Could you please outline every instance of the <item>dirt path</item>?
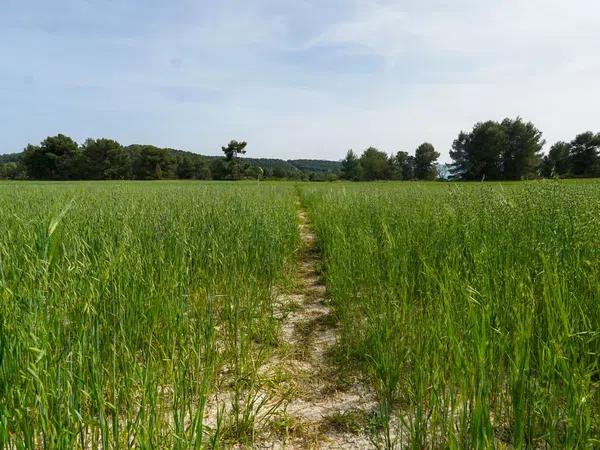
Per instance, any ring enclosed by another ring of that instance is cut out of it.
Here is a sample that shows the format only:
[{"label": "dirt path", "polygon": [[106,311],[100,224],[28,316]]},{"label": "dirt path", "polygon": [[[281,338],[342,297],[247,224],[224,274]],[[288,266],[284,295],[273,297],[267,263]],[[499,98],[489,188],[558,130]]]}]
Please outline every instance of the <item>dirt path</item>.
[{"label": "dirt path", "polygon": [[363,384],[345,374],[340,374],[331,360],[330,351],[338,340],[338,334],[325,287],[319,276],[321,259],[316,244],[316,240],[306,213],[298,199],[297,203],[300,233],[303,244],[298,276],[299,286],[297,292],[278,296],[278,302],[282,312],[282,352],[274,361],[267,365],[266,371],[277,375],[283,385],[289,386],[289,396],[278,412],[274,415],[270,426],[271,434],[267,439],[257,443],[258,448],[372,448],[367,432],[370,414],[376,407],[374,396]]}]

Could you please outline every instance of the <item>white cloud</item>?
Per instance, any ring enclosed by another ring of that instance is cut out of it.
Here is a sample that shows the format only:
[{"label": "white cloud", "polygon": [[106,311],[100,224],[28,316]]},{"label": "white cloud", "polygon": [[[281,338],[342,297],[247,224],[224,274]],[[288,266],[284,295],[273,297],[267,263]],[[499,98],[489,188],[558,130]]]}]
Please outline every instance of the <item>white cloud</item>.
[{"label": "white cloud", "polygon": [[357,52],[367,52],[384,58],[389,68],[400,63],[406,55],[446,52],[458,56],[471,56],[473,65],[485,75],[497,75],[508,74],[512,71],[522,72],[524,64],[533,72],[541,65],[561,66],[564,71],[590,61],[600,44],[600,27],[597,22],[600,15],[600,2],[585,0],[574,0],[570,2],[555,0],[508,0],[500,2],[488,2],[458,1],[452,3],[452,8],[435,7],[435,2],[429,2],[434,6],[427,8],[427,2],[420,3],[418,8],[408,6],[403,2],[384,2],[373,0],[355,0],[353,18],[332,24],[308,44],[347,46]]}]

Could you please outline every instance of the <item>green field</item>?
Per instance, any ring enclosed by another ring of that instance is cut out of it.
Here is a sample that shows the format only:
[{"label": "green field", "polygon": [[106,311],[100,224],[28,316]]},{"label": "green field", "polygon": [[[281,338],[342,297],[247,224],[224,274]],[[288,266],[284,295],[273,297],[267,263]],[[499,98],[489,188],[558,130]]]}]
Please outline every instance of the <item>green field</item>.
[{"label": "green field", "polygon": [[597,390],[600,382],[600,183],[549,183],[522,184],[418,185],[352,185],[340,189],[304,188],[304,201],[311,212],[325,260],[324,275],[341,328],[341,363],[352,364],[369,377],[378,394],[383,415],[402,414],[412,447],[470,448],[491,447],[498,436],[520,448],[547,444],[552,448],[575,448],[600,445],[600,396]]},{"label": "green field", "polygon": [[321,278],[325,283],[338,340],[327,360],[341,373],[352,374],[372,388],[378,406],[364,414],[369,419],[363,430],[377,446],[392,448],[595,448],[600,444],[600,181],[519,183],[355,183],[83,182],[64,183],[0,182],[0,448],[220,448],[239,443],[250,446],[270,429],[290,398],[277,392],[278,380],[269,380],[261,369],[280,353],[282,319],[276,301],[278,294],[296,290],[303,244],[298,228],[298,209],[305,211],[316,238]]}]

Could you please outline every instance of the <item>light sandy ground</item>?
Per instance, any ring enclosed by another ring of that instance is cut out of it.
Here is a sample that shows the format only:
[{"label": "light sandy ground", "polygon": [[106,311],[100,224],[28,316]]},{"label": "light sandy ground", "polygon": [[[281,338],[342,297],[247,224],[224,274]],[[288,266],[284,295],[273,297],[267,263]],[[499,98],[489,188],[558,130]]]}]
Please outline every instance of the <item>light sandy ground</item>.
[{"label": "light sandy ground", "polygon": [[325,287],[318,276],[319,255],[316,250],[315,236],[310,228],[305,211],[299,207],[300,233],[304,246],[299,275],[300,293],[280,295],[278,301],[283,310],[289,310],[282,321],[282,339],[289,352],[266,365],[265,372],[285,371],[291,375],[290,383],[292,395],[277,412],[291,428],[257,441],[256,448],[335,448],[344,449],[373,447],[365,427],[358,427],[350,432],[339,426],[339,418],[350,414],[362,419],[376,408],[375,396],[361,383],[355,380],[351,383],[337,383],[336,370],[329,361],[328,353],[338,340],[338,334],[331,316],[332,310],[326,297]]},{"label": "light sandy ground", "polygon": [[[233,448],[285,449],[357,449],[374,448],[369,435],[367,420],[377,407],[374,394],[365,384],[346,375],[341,378],[328,354],[339,338],[324,285],[319,276],[320,256],[316,248],[316,242],[305,212],[298,201],[298,218],[303,248],[297,276],[298,288],[292,293],[278,294],[275,300],[276,316],[281,322],[281,347],[259,370],[260,382],[251,398],[262,406],[256,412],[255,433],[251,445],[231,444]],[[212,429],[216,427],[218,411],[224,417],[230,415],[233,393],[222,389],[208,401],[205,411],[205,424]]]}]

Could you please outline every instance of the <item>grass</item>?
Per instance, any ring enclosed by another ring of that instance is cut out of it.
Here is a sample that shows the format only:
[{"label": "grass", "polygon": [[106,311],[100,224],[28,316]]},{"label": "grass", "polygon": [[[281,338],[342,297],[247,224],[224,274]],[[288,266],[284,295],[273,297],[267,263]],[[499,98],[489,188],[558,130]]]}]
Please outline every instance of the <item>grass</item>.
[{"label": "grass", "polygon": [[[186,183],[10,183],[0,185],[0,351],[0,448],[147,447],[193,448],[216,446],[225,439],[247,440],[252,436],[257,410],[264,406],[257,398],[261,388],[257,374],[277,339],[277,321],[273,319],[272,288],[282,283],[300,245],[295,223],[294,192],[292,187]],[[216,424],[205,418],[212,395],[225,386],[231,393],[216,407],[224,411]]]},{"label": "grass", "polygon": [[362,410],[355,409],[342,412],[336,412],[326,417],[322,427],[324,431],[332,431],[340,433],[360,434],[368,428],[371,422],[371,418]]},{"label": "grass", "polygon": [[290,374],[279,371],[267,380],[260,369],[281,349],[277,292],[294,288],[302,246],[297,225],[297,191],[316,235],[320,258],[319,267],[334,309],[331,318],[340,332],[340,344],[331,352],[332,370],[344,383],[358,372],[377,394],[378,411],[350,411],[325,417],[324,428],[351,433],[371,428],[374,445],[389,448],[488,448],[512,445],[517,448],[594,448],[600,445],[600,181],[516,183],[329,183],[325,184],[157,182],[0,183],[0,448],[212,448],[252,444],[263,430],[289,439],[306,434],[308,425],[285,413],[285,405],[277,400],[278,384],[289,385]]},{"label": "grass", "polygon": [[576,448],[600,446],[599,352],[600,342],[600,183],[539,182],[512,184],[442,184],[394,183],[312,186],[302,189],[302,198],[314,227],[324,259],[324,275],[341,329],[340,350],[348,367],[358,365],[378,395],[384,446],[393,448],[399,435],[409,448],[479,448],[496,446],[498,433],[505,435],[516,448],[544,446],[550,448]]}]

